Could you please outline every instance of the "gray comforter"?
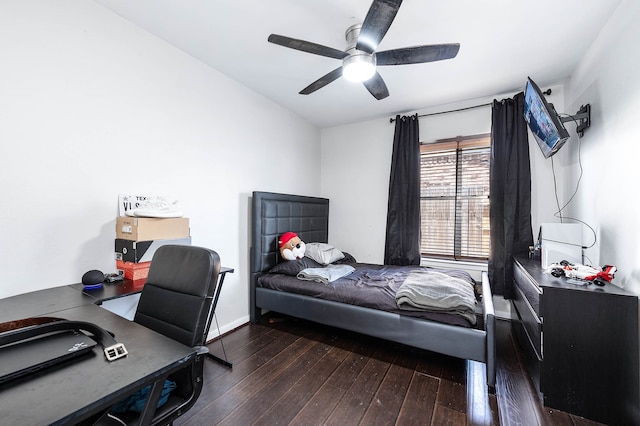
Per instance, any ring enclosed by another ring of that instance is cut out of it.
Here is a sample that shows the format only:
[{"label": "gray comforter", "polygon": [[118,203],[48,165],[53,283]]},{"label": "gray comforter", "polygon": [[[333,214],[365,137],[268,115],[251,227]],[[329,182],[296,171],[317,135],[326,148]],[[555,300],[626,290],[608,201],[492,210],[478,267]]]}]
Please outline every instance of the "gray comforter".
[{"label": "gray comforter", "polygon": [[395,298],[399,309],[411,311],[422,310],[434,312],[455,312],[469,320],[474,325],[476,320],[475,311],[476,298],[473,286],[467,281],[439,272],[427,270],[416,270],[409,273],[396,292]]},{"label": "gray comforter", "polygon": [[440,272],[467,282],[472,291],[475,283],[469,274],[460,270],[450,270],[412,266],[398,266],[349,263],[355,268],[354,272],[327,284],[315,281],[301,280],[295,276],[304,268],[284,273],[270,273],[262,274],[258,279],[258,286],[264,288],[309,296],[344,303],[396,313],[407,316],[432,320],[449,324],[470,327],[476,322],[474,317],[472,322],[467,315],[461,316],[457,310],[447,312],[422,309],[408,310],[399,308],[395,298],[397,291],[411,272],[427,270]]}]

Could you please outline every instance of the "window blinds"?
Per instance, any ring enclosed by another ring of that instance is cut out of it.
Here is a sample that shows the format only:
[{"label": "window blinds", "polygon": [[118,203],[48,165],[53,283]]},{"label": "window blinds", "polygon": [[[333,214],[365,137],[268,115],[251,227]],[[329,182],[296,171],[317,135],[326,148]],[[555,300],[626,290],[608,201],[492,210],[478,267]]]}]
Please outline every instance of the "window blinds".
[{"label": "window blinds", "polygon": [[489,251],[489,181],[490,135],[476,135],[445,140],[421,145],[421,251],[423,256],[460,259],[487,259]]}]

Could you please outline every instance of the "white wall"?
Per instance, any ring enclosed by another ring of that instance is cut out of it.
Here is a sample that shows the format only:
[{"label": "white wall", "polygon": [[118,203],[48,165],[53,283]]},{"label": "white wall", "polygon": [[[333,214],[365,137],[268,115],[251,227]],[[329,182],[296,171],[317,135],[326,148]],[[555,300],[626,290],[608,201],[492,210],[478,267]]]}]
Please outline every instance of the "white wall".
[{"label": "white wall", "polygon": [[[39,1],[33,0],[5,0],[0,3],[0,197],[2,208],[0,215],[0,297],[77,282],[88,269],[115,271],[114,244],[118,193],[164,194],[178,199],[191,222],[192,243],[217,250],[225,266],[235,268],[235,273],[227,276],[217,312],[223,331],[248,321],[249,196],[254,190],[320,195],[320,132],[314,126],[131,24],[93,2],[78,0]],[[278,165],[288,162],[307,172],[294,178],[278,172]]]},{"label": "white wall", "polygon": [[394,126],[390,124],[388,119],[381,119],[322,130],[322,195],[330,199],[329,242],[339,248],[353,254],[359,262],[382,263],[384,252],[385,231],[390,163],[393,141]]},{"label": "white wall", "polygon": [[[640,99],[640,58],[637,53],[640,42],[640,1],[624,0],[569,80],[566,98],[567,109],[573,113],[583,104],[590,103],[592,108],[592,124],[578,144],[572,142],[562,158],[570,172],[564,185],[572,191],[576,188],[580,169],[578,158],[582,159],[583,174],[575,201],[569,207],[569,214],[584,221],[596,230],[597,244],[585,252],[596,265],[612,264],[618,267],[615,282],[636,294],[640,294],[640,223],[638,213],[640,209],[640,200],[637,196],[636,186],[640,179],[638,146]],[[587,244],[592,242],[590,232],[585,230],[583,234]]]}]

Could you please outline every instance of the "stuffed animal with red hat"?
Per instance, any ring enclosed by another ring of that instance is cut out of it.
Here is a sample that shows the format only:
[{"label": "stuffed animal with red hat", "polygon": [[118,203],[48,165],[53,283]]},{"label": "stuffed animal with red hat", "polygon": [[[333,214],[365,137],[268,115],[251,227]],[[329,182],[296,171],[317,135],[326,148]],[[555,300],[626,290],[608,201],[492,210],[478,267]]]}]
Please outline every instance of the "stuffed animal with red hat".
[{"label": "stuffed animal with red hat", "polygon": [[296,233],[292,232],[286,232],[279,238],[279,245],[280,253],[283,259],[290,260],[294,260],[302,258],[304,255],[306,247],[304,242],[300,239]]}]

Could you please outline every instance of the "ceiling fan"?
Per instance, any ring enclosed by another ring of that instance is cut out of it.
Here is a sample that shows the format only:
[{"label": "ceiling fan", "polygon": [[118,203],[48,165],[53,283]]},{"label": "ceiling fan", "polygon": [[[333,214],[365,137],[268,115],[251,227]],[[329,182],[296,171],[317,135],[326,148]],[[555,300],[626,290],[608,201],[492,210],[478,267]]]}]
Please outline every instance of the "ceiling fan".
[{"label": "ceiling fan", "polygon": [[390,27],[403,0],[374,0],[362,24],[356,24],[349,27],[346,31],[347,49],[343,51],[307,41],[275,34],[271,34],[268,38],[269,42],[290,48],[318,55],[342,60],[342,65],[310,84],[298,93],[307,95],[316,91],[342,76],[353,81],[360,81],[377,100],[385,99],[389,94],[385,82],[377,71],[375,66],[414,64],[430,62],[454,58],[457,54],[460,47],[459,43],[416,46],[376,52],[378,46]]}]

